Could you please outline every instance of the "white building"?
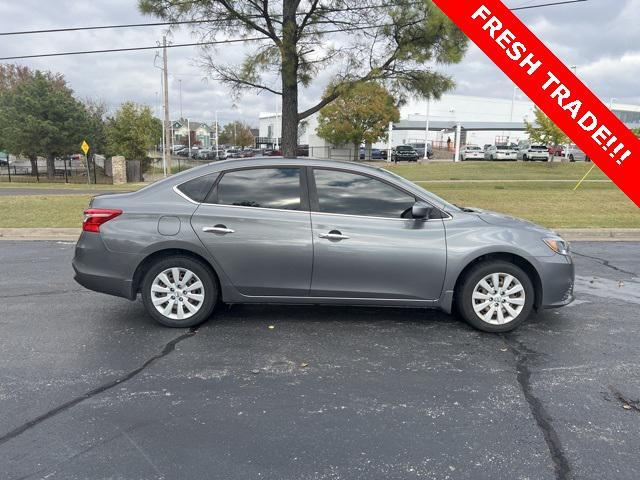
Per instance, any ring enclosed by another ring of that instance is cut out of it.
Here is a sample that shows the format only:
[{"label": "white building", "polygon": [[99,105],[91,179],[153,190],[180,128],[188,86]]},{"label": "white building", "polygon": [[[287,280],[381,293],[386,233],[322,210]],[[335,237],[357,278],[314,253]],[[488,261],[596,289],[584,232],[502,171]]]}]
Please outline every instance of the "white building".
[{"label": "white building", "polygon": [[[443,95],[441,99],[429,101],[413,99],[400,108],[402,120],[394,126],[391,142],[392,146],[409,143],[424,143],[427,120],[427,110],[429,110],[429,141],[435,144],[446,144],[447,140],[455,141],[455,128],[458,123],[465,129],[461,138],[462,143],[479,145],[492,144],[499,142],[516,142],[527,138],[524,128],[524,121],[533,122],[535,105],[518,91],[518,95],[514,95],[513,99],[508,99],[453,95]],[[259,121],[260,144],[266,147],[281,144],[281,114],[261,113]],[[330,147],[325,141],[316,135],[317,115],[305,119],[300,128],[299,145],[309,145],[311,155],[317,156]],[[640,106],[610,103],[614,113],[631,127],[640,127]],[[374,146],[380,148],[387,148],[387,142],[380,142]]]}]

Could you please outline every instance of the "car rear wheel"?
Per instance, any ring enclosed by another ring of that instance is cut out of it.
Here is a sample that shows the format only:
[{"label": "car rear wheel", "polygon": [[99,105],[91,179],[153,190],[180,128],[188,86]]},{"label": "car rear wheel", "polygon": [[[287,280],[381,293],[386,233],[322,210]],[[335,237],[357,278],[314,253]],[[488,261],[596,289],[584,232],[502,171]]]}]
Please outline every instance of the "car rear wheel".
[{"label": "car rear wheel", "polygon": [[192,327],[200,324],[209,318],[217,302],[218,296],[218,289],[210,268],[196,259],[184,256],[173,256],[159,261],[152,265],[145,275],[142,284],[142,297],[146,310],[156,321],[165,326],[177,328],[183,328]]},{"label": "car rear wheel", "polygon": [[510,331],[519,326],[530,314],[534,305],[535,293],[533,285],[528,275],[522,269],[515,265],[504,261],[488,261],[477,264],[465,277],[457,294],[457,304],[458,310],[467,323],[479,330],[493,333]]}]

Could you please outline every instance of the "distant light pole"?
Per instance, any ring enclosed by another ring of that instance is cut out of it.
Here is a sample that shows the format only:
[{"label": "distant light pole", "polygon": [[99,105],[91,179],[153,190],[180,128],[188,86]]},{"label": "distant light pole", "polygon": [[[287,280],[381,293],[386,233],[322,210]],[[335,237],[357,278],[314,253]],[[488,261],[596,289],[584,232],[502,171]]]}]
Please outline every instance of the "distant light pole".
[{"label": "distant light pole", "polygon": [[512,123],[513,122],[514,112],[515,107],[516,95],[518,88],[518,87],[514,85],[512,98],[510,116],[510,123]]},{"label": "distant light pole", "polygon": [[180,116],[181,120],[183,118],[182,99],[182,81],[183,80],[179,79],[179,98],[180,112]]},{"label": "distant light pole", "polygon": [[215,157],[218,161],[219,159],[219,153],[218,134],[218,113],[216,109],[215,114],[215,138],[216,152]]},{"label": "distant light pole", "polygon": [[191,137],[190,132],[191,134],[190,126],[190,122],[188,118],[187,120],[187,127],[188,133],[187,131],[188,141],[188,150],[189,158],[191,158]]},{"label": "distant light pole", "polygon": [[428,161],[428,144],[430,125],[430,98],[428,98],[427,101],[426,113],[425,134],[425,142],[423,159]]}]

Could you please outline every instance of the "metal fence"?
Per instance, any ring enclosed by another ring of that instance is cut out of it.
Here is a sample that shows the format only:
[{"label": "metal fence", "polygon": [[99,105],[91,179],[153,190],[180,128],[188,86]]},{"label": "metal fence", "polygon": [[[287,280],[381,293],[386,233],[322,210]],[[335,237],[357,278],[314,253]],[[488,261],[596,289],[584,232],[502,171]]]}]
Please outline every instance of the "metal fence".
[{"label": "metal fence", "polygon": [[99,184],[112,184],[111,173],[106,171],[104,157],[97,155],[90,155],[86,159],[82,156],[74,156],[70,158],[58,158],[54,160],[52,172],[48,171],[46,159],[39,158],[35,162],[25,158],[10,158],[0,163],[0,182],[33,183],[46,182],[50,183]]}]

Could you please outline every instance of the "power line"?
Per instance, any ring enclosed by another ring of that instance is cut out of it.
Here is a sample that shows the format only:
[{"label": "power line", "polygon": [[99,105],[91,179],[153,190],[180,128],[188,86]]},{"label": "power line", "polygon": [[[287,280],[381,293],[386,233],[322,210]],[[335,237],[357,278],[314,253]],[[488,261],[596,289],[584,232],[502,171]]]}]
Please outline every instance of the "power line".
[{"label": "power line", "polygon": [[[136,23],[95,26],[73,27],[21,31],[5,32],[0,32],[0,36],[12,36],[34,34],[59,33],[79,31],[110,29],[135,28],[140,27],[166,26],[209,23],[212,24],[227,23],[227,20],[187,20],[183,21],[154,22],[146,23]],[[387,4],[383,5],[371,5],[367,6],[329,9],[318,8],[315,12],[319,14],[357,11],[398,6],[404,6],[407,4]],[[252,19],[264,18],[264,15],[248,15],[243,18]],[[305,15],[309,12],[297,12],[297,15]],[[413,6],[420,4],[417,2],[409,4]],[[239,19],[234,20],[239,22]]]},{"label": "power line", "polygon": [[[153,46],[131,47],[107,49],[78,51],[52,53],[16,56],[4,57],[0,57],[0,61],[4,61],[24,59],[42,58],[64,56],[95,54],[121,52],[152,50],[162,48],[158,45]],[[247,37],[249,38],[229,39],[216,41],[187,43],[168,45],[165,48],[175,48],[240,43],[265,40],[269,37]],[[567,4],[586,2],[587,0],[567,0],[565,1],[515,8],[511,10],[528,9]],[[355,27],[315,32],[312,34],[321,35],[332,33],[342,33],[350,31],[366,30],[371,27],[368,26],[364,27]],[[392,24],[381,24],[376,27],[394,26]],[[373,8],[371,7],[362,7],[365,8]]]},{"label": "power line", "polygon": [[510,10],[514,11],[532,9],[546,7],[563,5],[587,2],[589,0],[565,0],[567,1],[562,1],[543,4],[536,5],[524,6],[513,8]]},{"label": "power line", "polygon": [[[6,32],[0,32],[0,36],[11,36],[35,34],[60,33],[68,32],[111,29],[116,29],[146,27],[184,25],[190,24],[217,23],[224,23],[227,21],[201,20],[186,20],[184,21],[154,22],[122,24],[76,27],[69,27],[50,29],[30,30]],[[375,5],[356,7],[329,9],[318,9],[316,13],[333,13],[365,10],[398,6],[404,6],[407,4],[386,4],[384,5]],[[585,2],[588,0],[569,0],[538,5],[514,7],[510,9],[513,11],[559,5]],[[251,19],[264,18],[264,15],[247,15],[246,18]],[[297,15],[306,15],[308,12],[297,12]],[[408,4],[415,7],[419,2]],[[530,3],[536,0],[531,0],[523,5]]]}]

